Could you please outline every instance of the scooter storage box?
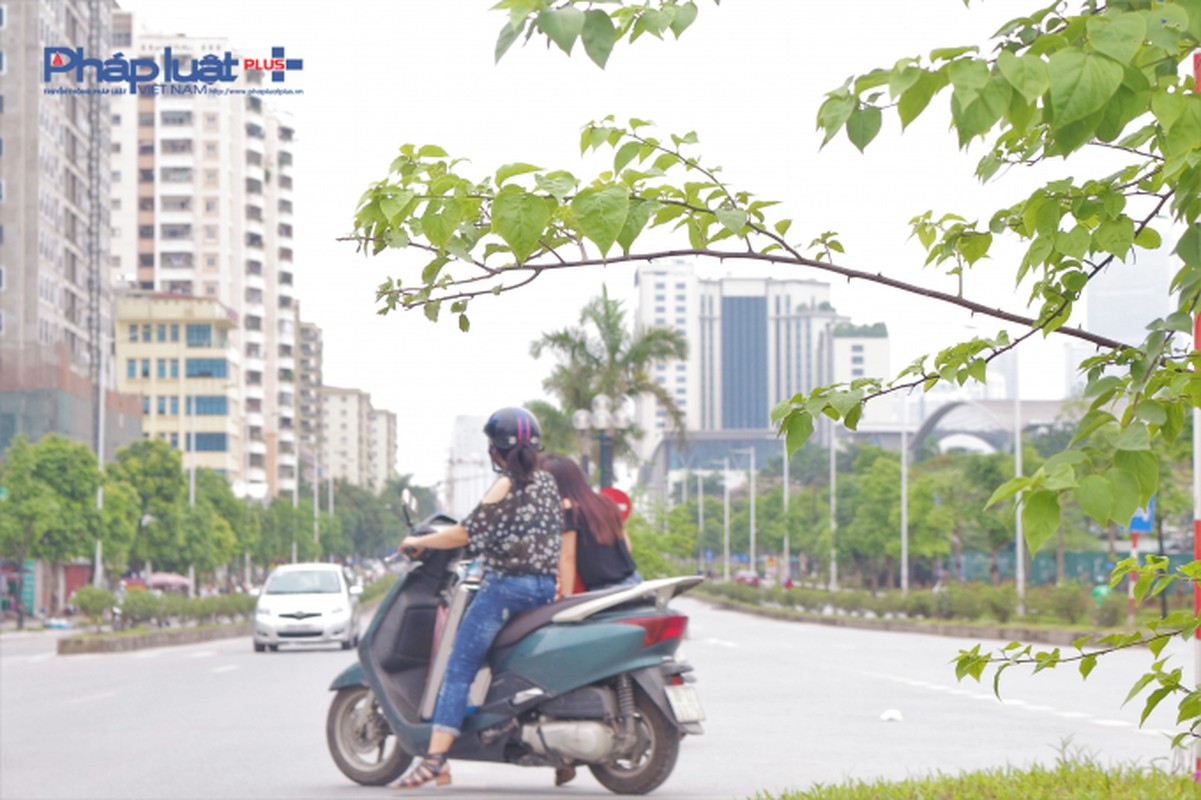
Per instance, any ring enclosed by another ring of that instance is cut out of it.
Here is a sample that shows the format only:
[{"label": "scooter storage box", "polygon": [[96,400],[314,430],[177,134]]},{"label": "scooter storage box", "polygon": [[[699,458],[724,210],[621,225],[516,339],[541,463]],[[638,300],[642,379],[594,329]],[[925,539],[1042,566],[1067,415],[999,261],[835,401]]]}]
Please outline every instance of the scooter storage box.
[{"label": "scooter storage box", "polygon": [[615,696],[611,689],[590,686],[581,688],[556,697],[541,705],[538,710],[547,715],[561,719],[582,719],[611,720],[617,717],[617,705]]}]

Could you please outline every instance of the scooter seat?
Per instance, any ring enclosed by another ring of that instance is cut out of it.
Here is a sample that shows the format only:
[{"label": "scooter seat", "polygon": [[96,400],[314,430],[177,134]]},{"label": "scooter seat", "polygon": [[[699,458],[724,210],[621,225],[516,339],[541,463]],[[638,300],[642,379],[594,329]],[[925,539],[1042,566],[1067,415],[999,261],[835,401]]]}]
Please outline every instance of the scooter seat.
[{"label": "scooter seat", "polygon": [[493,644],[493,649],[500,649],[515,644],[531,632],[551,622],[554,615],[562,610],[628,587],[617,587],[617,588],[577,594],[552,603],[526,610],[513,617],[499,633]]}]

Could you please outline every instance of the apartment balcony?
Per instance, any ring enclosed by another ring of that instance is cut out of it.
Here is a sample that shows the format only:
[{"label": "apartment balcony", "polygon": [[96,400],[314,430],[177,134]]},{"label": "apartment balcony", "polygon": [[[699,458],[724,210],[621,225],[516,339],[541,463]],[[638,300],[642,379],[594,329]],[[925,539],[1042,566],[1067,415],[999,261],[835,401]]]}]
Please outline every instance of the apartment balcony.
[{"label": "apartment balcony", "polygon": [[247,384],[246,389],[246,398],[249,400],[256,399],[261,401],[265,399],[265,387],[260,384],[258,385]]},{"label": "apartment balcony", "polygon": [[247,472],[247,478],[250,483],[256,483],[261,484],[266,482],[267,476],[265,469],[261,467],[250,467]]},{"label": "apartment balcony", "polygon": [[279,441],[282,443],[290,443],[294,444],[296,441],[296,433],[294,429],[281,429],[279,432]]},{"label": "apartment balcony", "polygon": [[261,428],[264,424],[265,416],[262,412],[248,412],[246,415],[246,425],[250,427],[257,427]]},{"label": "apartment balcony", "polygon": [[268,450],[267,443],[261,440],[252,440],[247,443],[246,451],[253,455],[266,455]]},{"label": "apartment balcony", "polygon": [[288,356],[278,356],[275,361],[275,366],[281,370],[290,370],[295,371],[295,358]]}]

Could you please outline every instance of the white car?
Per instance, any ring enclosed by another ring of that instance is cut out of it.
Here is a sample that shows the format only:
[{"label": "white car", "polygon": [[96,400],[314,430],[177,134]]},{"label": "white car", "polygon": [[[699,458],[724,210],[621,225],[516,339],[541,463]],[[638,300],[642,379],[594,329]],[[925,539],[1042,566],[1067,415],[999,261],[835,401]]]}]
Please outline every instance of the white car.
[{"label": "white car", "polygon": [[254,619],[254,651],[277,650],[280,644],[339,643],[344,650],[357,646],[359,638],[359,597],[362,591],[361,586],[350,584],[340,564],[301,563],[277,566],[269,575],[258,597]]}]

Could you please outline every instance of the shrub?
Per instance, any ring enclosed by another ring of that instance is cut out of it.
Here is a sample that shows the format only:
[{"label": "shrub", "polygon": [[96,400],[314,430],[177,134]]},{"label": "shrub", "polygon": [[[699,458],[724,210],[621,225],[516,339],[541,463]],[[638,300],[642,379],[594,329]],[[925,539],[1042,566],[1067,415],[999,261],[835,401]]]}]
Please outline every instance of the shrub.
[{"label": "shrub", "polygon": [[116,604],[116,598],[113,592],[100,587],[88,585],[78,588],[73,595],[73,602],[94,626],[99,626],[102,622],[105,614],[110,612]]},{"label": "shrub", "polygon": [[161,617],[163,605],[161,598],[152,592],[140,587],[136,587],[127,591],[125,596],[120,605],[123,618],[130,624],[141,624]]},{"label": "shrub", "polygon": [[987,587],[983,593],[984,602],[988,613],[1000,623],[1006,623],[1013,617],[1017,609],[1018,599],[1016,589],[1012,584],[1003,584],[995,587],[991,586]]},{"label": "shrub", "polygon": [[983,587],[978,584],[957,584],[951,586],[944,594],[948,596],[950,614],[949,619],[956,619],[972,621],[979,619],[984,612],[985,604],[983,597]]},{"label": "shrub", "polygon": [[918,618],[930,618],[934,616],[936,594],[928,590],[910,592],[904,604],[905,609],[908,616]]},{"label": "shrub", "polygon": [[1126,617],[1128,605],[1128,597],[1118,594],[1107,594],[1094,613],[1094,620],[1095,624],[1102,627],[1111,628],[1122,624]]},{"label": "shrub", "polygon": [[1057,618],[1066,621],[1070,624],[1075,624],[1086,616],[1092,603],[1089,589],[1080,584],[1073,581],[1069,581],[1055,587],[1051,590],[1050,597],[1052,608]]}]

